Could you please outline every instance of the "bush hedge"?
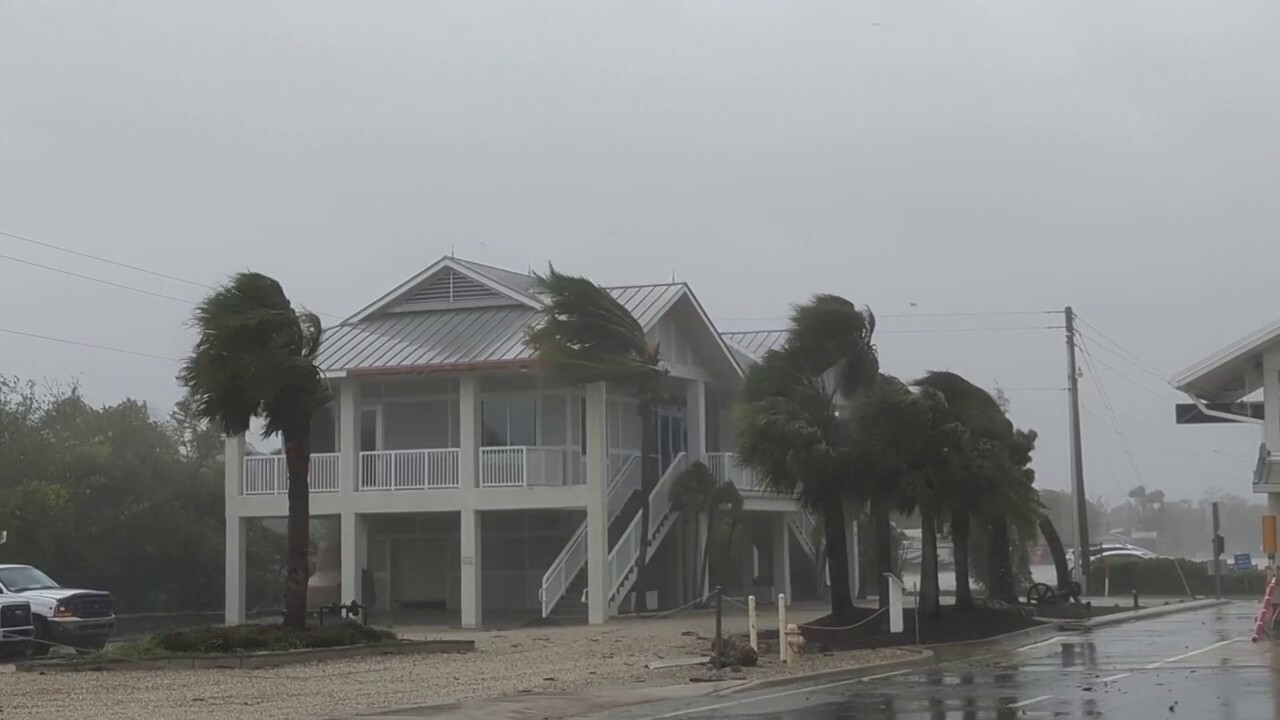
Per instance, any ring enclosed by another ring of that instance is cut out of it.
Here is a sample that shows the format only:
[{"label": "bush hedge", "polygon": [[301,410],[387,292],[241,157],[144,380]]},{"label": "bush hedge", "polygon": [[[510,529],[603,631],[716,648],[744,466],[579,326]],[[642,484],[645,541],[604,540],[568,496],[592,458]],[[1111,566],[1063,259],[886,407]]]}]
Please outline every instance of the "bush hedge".
[{"label": "bush hedge", "polygon": [[179,654],[213,654],[278,651],[370,644],[395,640],[395,635],[389,631],[352,622],[342,622],[328,625],[312,625],[300,631],[275,624],[254,624],[231,626],[210,626],[159,634],[153,637],[150,643],[163,652]]},{"label": "bush hedge", "polygon": [[[1104,579],[1109,571],[1111,595],[1128,594],[1136,589],[1142,595],[1186,596],[1188,585],[1192,594],[1199,596],[1211,596],[1214,592],[1214,581],[1208,562],[1167,558],[1141,559],[1136,557],[1103,561],[1096,561],[1090,565],[1090,588],[1097,594],[1104,586]],[[1260,570],[1238,571],[1224,569],[1221,579],[1223,595],[1261,595],[1267,582],[1265,572]],[[1186,579],[1185,587],[1182,576]]]}]

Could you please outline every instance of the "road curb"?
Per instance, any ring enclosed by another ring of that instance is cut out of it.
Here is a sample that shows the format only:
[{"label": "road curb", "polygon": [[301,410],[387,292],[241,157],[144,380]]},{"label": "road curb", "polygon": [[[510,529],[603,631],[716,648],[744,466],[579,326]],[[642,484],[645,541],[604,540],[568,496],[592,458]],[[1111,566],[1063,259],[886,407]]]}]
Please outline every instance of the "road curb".
[{"label": "road curb", "polygon": [[853,680],[863,676],[875,674],[880,671],[917,664],[924,665],[940,660],[936,651],[945,651],[953,649],[984,649],[999,650],[1020,645],[1025,642],[1053,636],[1059,633],[1058,626],[1048,623],[987,638],[949,643],[933,644],[926,646],[899,646],[889,649],[899,649],[916,653],[915,657],[887,661],[860,666],[831,669],[787,676],[748,681],[712,691],[708,696],[726,696],[750,690],[768,689],[773,687],[808,681],[823,680],[835,677],[846,677]]},{"label": "road curb", "polygon": [[1203,600],[1186,601],[1127,612],[1110,614],[1081,622],[1065,623],[1059,623],[1058,628],[1067,631],[1085,631],[1117,624],[1184,612],[1226,605],[1233,601],[1226,599],[1205,599]]},{"label": "road curb", "polygon": [[880,671],[931,661],[935,654],[931,650],[918,647],[907,646],[894,648],[911,652],[915,656],[864,665],[840,668],[835,668],[807,673],[748,681],[730,687],[718,689],[708,694],[712,697],[720,697],[750,690],[760,690],[779,686],[838,677],[846,677],[852,680],[862,676],[875,674]]}]

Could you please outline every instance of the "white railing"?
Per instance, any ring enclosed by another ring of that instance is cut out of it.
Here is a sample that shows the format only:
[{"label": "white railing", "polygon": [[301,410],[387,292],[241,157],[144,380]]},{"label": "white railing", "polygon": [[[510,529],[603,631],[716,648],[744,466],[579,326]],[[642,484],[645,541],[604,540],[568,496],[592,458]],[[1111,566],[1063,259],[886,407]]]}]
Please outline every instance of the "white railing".
[{"label": "white railing", "polygon": [[817,532],[817,521],[815,516],[807,510],[794,513],[789,513],[786,520],[799,540],[804,551],[812,558],[816,560],[818,539]]},{"label": "white railing", "polygon": [[610,482],[608,493],[608,516],[610,521],[620,512],[629,497],[641,487],[642,477],[642,464],[638,453],[620,454],[615,462],[615,455],[611,452],[609,472]]},{"label": "white railing", "polygon": [[[539,594],[544,618],[548,615],[585,564],[587,555],[587,522],[584,520],[544,576]],[[611,474],[607,498],[608,520],[612,521],[624,505],[626,500],[640,485],[641,464],[638,453],[618,453],[610,453],[610,467],[616,469],[616,473]]]},{"label": "white railing", "polygon": [[480,487],[508,487],[561,486],[576,483],[575,467],[582,465],[578,448],[557,447],[513,446],[509,447],[485,447],[480,449]]},{"label": "white railing", "polygon": [[[641,529],[642,513],[637,515],[609,554],[609,583],[611,603],[619,603],[635,582],[637,574],[629,571],[637,565],[641,551]],[[659,543],[672,524],[664,521],[672,510],[669,497],[674,478],[689,465],[687,454],[683,452],[675,457],[649,495],[649,543],[645,562],[652,558]]]},{"label": "white railing", "polygon": [[740,465],[736,453],[707,453],[706,458],[706,463],[713,476],[722,482],[731,482],[740,492],[747,493],[763,494],[768,491],[757,481],[756,473],[750,468]]},{"label": "white railing", "polygon": [[[248,456],[244,459],[242,485],[242,494],[249,495],[284,494],[288,492],[288,473],[285,455]],[[339,455],[335,453],[313,453],[310,459],[308,483],[310,491],[314,493],[329,492],[337,492],[340,486],[339,475]]]},{"label": "white railing", "polygon": [[539,595],[543,617],[547,617],[585,564],[587,553],[587,524],[585,520],[566,545],[564,549],[544,575]]},{"label": "white railing", "polygon": [[460,450],[456,448],[424,449],[369,451],[360,452],[360,481],[358,487],[362,491],[455,488],[459,487],[459,466]]}]

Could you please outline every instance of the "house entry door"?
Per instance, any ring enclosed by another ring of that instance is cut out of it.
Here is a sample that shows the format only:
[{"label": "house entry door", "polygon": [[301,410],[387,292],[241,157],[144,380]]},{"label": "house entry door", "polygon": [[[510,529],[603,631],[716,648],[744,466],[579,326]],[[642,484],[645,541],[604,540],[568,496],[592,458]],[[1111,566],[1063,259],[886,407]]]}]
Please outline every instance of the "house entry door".
[{"label": "house entry door", "polygon": [[672,410],[660,410],[658,416],[658,431],[657,435],[660,465],[660,473],[665,473],[674,458],[687,449],[686,422],[683,414]]}]

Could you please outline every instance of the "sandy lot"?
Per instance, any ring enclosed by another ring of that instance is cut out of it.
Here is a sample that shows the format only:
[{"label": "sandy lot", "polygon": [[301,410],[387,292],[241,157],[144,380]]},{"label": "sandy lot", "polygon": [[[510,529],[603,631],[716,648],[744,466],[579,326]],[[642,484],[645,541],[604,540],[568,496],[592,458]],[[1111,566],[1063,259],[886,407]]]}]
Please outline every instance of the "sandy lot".
[{"label": "sandy lot", "polygon": [[[404,637],[462,637],[476,640],[477,651],[466,655],[386,656],[258,670],[202,670],[35,674],[0,671],[0,718],[112,718],[164,719],[201,718],[261,720],[344,717],[357,713],[524,693],[576,691],[590,686],[639,684],[687,684],[691,676],[706,676],[701,668],[645,669],[649,661],[706,654],[708,642],[688,633],[711,636],[714,622],[708,613],[693,613],[659,620],[616,620],[602,627],[579,626],[534,628],[487,632],[441,631],[437,628],[397,627]],[[839,667],[851,667],[909,656],[903,650],[872,650],[804,657],[796,666],[782,666],[775,657],[764,657],[759,667],[745,670],[739,677],[755,679]],[[727,631],[745,632],[745,618],[738,616],[726,618]]]}]

